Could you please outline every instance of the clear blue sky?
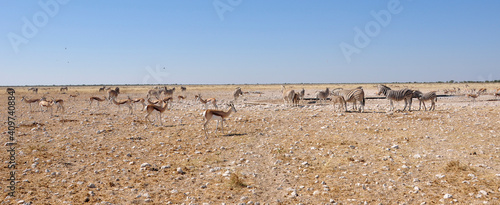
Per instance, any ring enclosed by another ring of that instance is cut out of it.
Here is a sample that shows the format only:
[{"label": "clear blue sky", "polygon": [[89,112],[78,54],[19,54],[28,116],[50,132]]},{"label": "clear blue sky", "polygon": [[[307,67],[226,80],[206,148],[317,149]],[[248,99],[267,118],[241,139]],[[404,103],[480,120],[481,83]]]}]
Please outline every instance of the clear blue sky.
[{"label": "clear blue sky", "polygon": [[500,1],[426,1],[420,0],[382,1],[284,0],[278,1],[250,0],[165,1],[89,0],[84,1],[66,0],[12,1],[0,1],[0,85],[125,84],[157,83],[166,84],[320,83],[341,83],[431,81],[500,80]]}]

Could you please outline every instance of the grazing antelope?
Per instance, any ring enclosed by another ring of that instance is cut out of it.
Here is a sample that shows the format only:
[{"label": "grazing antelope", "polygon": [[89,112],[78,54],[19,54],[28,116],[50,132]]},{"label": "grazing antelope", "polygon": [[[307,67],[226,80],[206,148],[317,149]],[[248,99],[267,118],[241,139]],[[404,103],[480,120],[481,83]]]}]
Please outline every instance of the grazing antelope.
[{"label": "grazing antelope", "polygon": [[79,94],[77,91],[76,94],[70,94],[69,97],[70,99],[74,99],[79,96]]},{"label": "grazing antelope", "polygon": [[486,93],[487,89],[486,88],[482,88],[477,91],[478,94],[482,94]]},{"label": "grazing antelope", "polygon": [[30,108],[30,112],[32,110],[31,105],[32,103],[36,103],[40,101],[40,99],[29,99],[24,96],[23,96],[21,100],[22,101],[23,101],[29,104]]},{"label": "grazing antelope", "polygon": [[[147,105],[146,108],[145,107],[147,113],[145,117],[147,120],[151,122],[149,118],[148,118],[150,114],[154,111],[158,111],[159,113],[159,120],[161,125],[162,125],[161,114],[167,109],[168,105],[168,100],[164,101],[160,101],[162,102],[162,105],[160,106],[152,104]],[[148,100],[149,102],[149,99]]]},{"label": "grazing antelope", "polygon": [[217,120],[217,124],[216,126],[215,133],[217,133],[217,131],[218,125],[220,120],[221,124],[222,133],[224,133],[223,128],[224,127],[223,124],[224,120],[230,116],[232,112],[237,112],[235,108],[233,103],[231,103],[232,104],[229,104],[230,108],[228,111],[224,112],[224,111],[209,109],[204,111],[203,114],[205,121],[204,125],[203,123],[203,128],[205,132],[206,139],[208,139],[208,131],[206,127],[208,123],[212,120]]},{"label": "grazing antelope", "polygon": [[96,101],[97,103],[98,108],[99,106],[99,102],[105,101],[106,99],[103,95],[103,98],[96,97],[92,96],[94,97],[90,97],[89,100],[90,104],[88,105],[91,106],[93,101]]},{"label": "grazing antelope", "polygon": [[149,104],[157,104],[161,102],[162,101],[158,99],[153,101],[149,98],[147,99],[149,100],[147,100]]},{"label": "grazing antelope", "polygon": [[180,101],[185,99],[187,97],[179,95],[177,98],[178,98],[178,102],[180,102]]},{"label": "grazing antelope", "polygon": [[68,87],[61,87],[60,90],[60,92],[67,91],[68,91]]},{"label": "grazing antelope", "polygon": [[147,106],[145,102],[144,98],[136,98],[134,99],[129,99],[133,102],[131,103],[134,103],[134,110],[135,108],[135,104],[137,103],[141,103],[142,105],[141,111],[143,111],[146,107]]},{"label": "grazing antelope", "polygon": [[500,91],[499,91],[494,94],[495,98],[500,97]]},{"label": "grazing antelope", "polygon": [[344,108],[344,111],[347,112],[347,105],[345,100],[343,96],[331,96],[330,101],[332,101],[334,109],[335,110],[337,110],[336,107],[337,102],[339,105],[340,103],[339,110],[343,108]]},{"label": "grazing antelope", "polygon": [[199,95],[195,95],[195,99],[200,101],[201,103],[205,105],[205,109],[209,109],[208,108],[207,104],[210,103],[217,109],[218,108],[216,103],[216,99],[215,98],[211,98],[205,99],[207,100],[202,99],[201,94],[197,94]]},{"label": "grazing antelope", "polygon": [[40,110],[42,113],[44,107],[48,109],[46,111],[50,109],[50,114],[52,117],[52,111],[53,111],[52,107],[53,103],[49,101],[47,101],[45,97],[42,97],[39,102]]},{"label": "grazing antelope", "polygon": [[186,91],[186,87],[181,86],[181,92],[182,92]]},{"label": "grazing antelope", "polygon": [[465,95],[469,98],[470,98],[474,99],[471,101],[475,102],[476,98],[477,98],[481,95],[477,94],[469,94]]},{"label": "grazing antelope", "polygon": [[173,101],[173,98],[171,97],[166,97],[160,100],[159,99],[152,101],[151,100],[149,97],[148,100],[147,100],[149,104],[155,105],[161,102],[167,102],[167,110],[168,108],[168,102],[171,101],[169,102]]},{"label": "grazing antelope", "polygon": [[131,105],[131,101],[130,98],[124,100],[116,101],[113,97],[112,102],[120,108],[121,105],[125,105],[127,106],[129,110],[129,114],[133,114],[133,110]]}]

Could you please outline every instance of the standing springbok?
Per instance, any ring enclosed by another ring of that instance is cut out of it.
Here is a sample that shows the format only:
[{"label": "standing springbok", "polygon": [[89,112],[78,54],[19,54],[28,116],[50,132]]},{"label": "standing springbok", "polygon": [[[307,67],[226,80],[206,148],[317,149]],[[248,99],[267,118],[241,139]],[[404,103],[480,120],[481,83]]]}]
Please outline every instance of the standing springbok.
[{"label": "standing springbok", "polygon": [[146,107],[147,106],[145,102],[144,98],[134,98],[136,99],[131,99],[131,102],[134,103],[134,108],[135,110],[135,105],[136,103],[140,103],[142,104],[141,111],[143,111]]},{"label": "standing springbok", "polygon": [[40,110],[42,113],[44,107],[48,109],[46,110],[50,109],[50,115],[52,116],[53,111],[52,107],[53,103],[49,101],[44,97],[42,97],[39,102]]},{"label": "standing springbok", "polygon": [[33,103],[37,103],[41,100],[39,99],[29,99],[25,97],[27,96],[23,96],[21,100],[22,101],[23,101],[29,104],[30,108],[30,112],[32,109],[31,104]]},{"label": "standing springbok", "polygon": [[474,94],[467,94],[466,96],[473,99],[472,100],[475,104],[476,97],[477,99],[480,95],[481,94],[477,94],[473,93]]},{"label": "standing springbok", "polygon": [[209,109],[208,108],[207,104],[210,103],[217,109],[218,108],[216,103],[216,99],[215,98],[211,98],[205,99],[207,100],[202,99],[201,94],[197,94],[199,95],[195,95],[195,99],[199,101],[203,104],[205,105],[205,109]]},{"label": "standing springbok", "polygon": [[233,103],[231,103],[229,104],[230,108],[229,110],[224,112],[224,111],[209,109],[204,111],[203,114],[205,121],[204,125],[203,123],[203,127],[205,134],[207,140],[208,138],[208,131],[206,127],[208,123],[212,120],[217,120],[217,124],[216,126],[215,133],[217,133],[217,131],[218,125],[220,120],[221,124],[222,133],[224,133],[223,128],[224,127],[223,124],[224,120],[230,116],[232,112],[237,112],[235,108]]},{"label": "standing springbok", "polygon": [[133,114],[133,110],[131,104],[131,100],[130,98],[123,100],[116,101],[115,97],[114,99],[113,97],[112,102],[120,108],[121,105],[125,105],[127,106],[129,110],[129,114]]},{"label": "standing springbok", "polygon": [[93,101],[96,101],[97,103],[98,108],[99,106],[99,102],[105,101],[106,99],[104,96],[101,98],[93,96],[94,97],[90,97],[89,99],[89,103],[90,101],[89,106],[91,107]]},{"label": "standing springbok", "polygon": [[[145,117],[150,123],[152,121],[148,118],[151,113],[156,110],[157,111],[159,112],[159,117],[160,125],[162,125],[162,123],[161,116],[163,112],[167,109],[168,104],[168,100],[161,100],[162,104],[160,106],[152,104],[147,105],[146,108],[145,107],[147,113]],[[148,100],[149,102],[149,99]]]}]

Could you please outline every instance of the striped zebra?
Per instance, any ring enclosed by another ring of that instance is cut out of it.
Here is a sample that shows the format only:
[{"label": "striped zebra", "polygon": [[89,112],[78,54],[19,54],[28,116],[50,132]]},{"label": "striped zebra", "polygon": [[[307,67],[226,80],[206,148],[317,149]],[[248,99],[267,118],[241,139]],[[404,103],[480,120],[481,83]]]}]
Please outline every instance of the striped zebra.
[{"label": "striped zebra", "polygon": [[233,93],[234,102],[238,101],[237,100],[240,95],[241,95],[242,97],[243,93],[240,87],[237,87]]},{"label": "striped zebra", "polygon": [[[365,100],[364,93],[364,89],[363,91],[362,87],[356,87],[358,88],[347,90],[345,90],[341,88],[334,89],[331,93],[335,96],[341,96],[345,99],[346,104],[344,105],[347,111],[347,101],[348,102],[353,102],[353,110],[357,110],[360,112],[364,112]],[[360,104],[359,110],[357,107],[356,102],[357,102],[361,103]]]},{"label": "striped zebra", "polygon": [[413,95],[413,90],[405,88],[400,90],[392,90],[388,87],[384,85],[378,85],[378,89],[379,89],[378,95],[383,94],[390,102],[390,107],[391,107],[390,111],[393,111],[394,109],[393,101],[400,101],[404,100],[405,102],[405,106],[403,110],[404,111],[408,106],[408,110],[411,111],[411,106]]},{"label": "striped zebra", "polygon": [[431,104],[430,111],[435,110],[435,103],[437,100],[437,98],[436,91],[432,91],[424,94],[421,92],[417,90],[418,91],[414,91],[413,96],[417,96],[417,98],[419,101],[419,110],[421,110],[421,106],[423,103],[424,107],[424,110],[427,110],[425,105],[425,101],[431,101]]},{"label": "striped zebra", "polygon": [[293,104],[293,100],[295,95],[295,91],[292,89],[286,89],[284,85],[282,85],[281,91],[283,95],[284,106],[285,105],[286,107],[287,103],[294,105]]},{"label": "striped zebra", "polygon": [[[316,93],[316,97],[320,100],[318,101],[323,102],[327,99],[330,94],[329,88],[326,88],[326,90],[318,91]],[[322,104],[324,103],[320,103]]]},{"label": "striped zebra", "polygon": [[299,99],[302,100],[303,100],[305,95],[305,91],[303,87],[302,90],[299,92],[297,92],[298,94]]}]

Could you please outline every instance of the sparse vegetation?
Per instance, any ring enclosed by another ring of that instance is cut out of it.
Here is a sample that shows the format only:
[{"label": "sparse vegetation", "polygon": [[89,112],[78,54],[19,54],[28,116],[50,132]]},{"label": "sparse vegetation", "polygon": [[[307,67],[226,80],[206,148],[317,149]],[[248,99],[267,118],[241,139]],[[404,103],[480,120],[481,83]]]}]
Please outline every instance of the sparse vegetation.
[{"label": "sparse vegetation", "polygon": [[[72,92],[78,91],[81,96],[67,103],[65,113],[56,113],[52,118],[36,109],[31,112],[27,103],[17,103],[18,192],[15,199],[2,196],[2,203],[15,204],[21,201],[45,204],[60,204],[64,202],[75,204],[129,203],[174,204],[190,203],[229,204],[254,202],[274,204],[325,204],[333,201],[339,204],[439,204],[498,204],[500,196],[500,160],[499,139],[500,105],[498,101],[485,101],[495,96],[489,94],[481,95],[474,104],[464,96],[438,98],[435,111],[387,112],[388,100],[372,99],[366,101],[365,113],[335,111],[331,104],[319,105],[303,102],[297,107],[284,107],[279,85],[238,85],[244,91],[259,91],[263,94],[244,94],[235,105],[237,112],[226,120],[223,134],[217,136],[211,132],[206,140],[202,128],[204,106],[195,101],[194,95],[215,96],[223,102],[232,100],[235,86],[217,85],[188,85],[184,93],[187,97],[183,102],[173,102],[171,109],[164,112],[163,126],[158,122],[151,123],[144,119],[146,113],[138,108],[130,115],[114,106],[103,103],[99,107],[89,107],[89,96],[94,95],[103,96],[98,92],[99,86],[68,86]],[[29,93],[26,88],[16,88],[17,95],[35,98],[44,95],[67,100],[68,94],[60,94],[59,87],[40,87],[38,94]],[[306,98],[325,88],[356,88],[358,84],[337,84],[333,85],[301,84],[286,86],[297,90],[306,89]],[[442,90],[466,85],[455,82],[451,84],[396,84],[387,86],[415,88],[424,91]],[[120,86],[123,96],[145,97],[150,86]],[[470,84],[469,86],[496,91],[500,84]],[[373,84],[362,84],[366,96],[375,96],[376,88]],[[0,94],[0,103],[6,104],[5,94]],[[0,170],[0,175],[5,183],[7,173]],[[0,153],[1,161],[7,161],[7,155]],[[395,103],[396,110],[403,107],[403,103]],[[6,138],[0,138],[0,144],[6,144]],[[221,110],[230,108],[221,103]],[[214,132],[215,122],[209,130]],[[5,132],[7,128],[3,126],[0,131]]]}]

